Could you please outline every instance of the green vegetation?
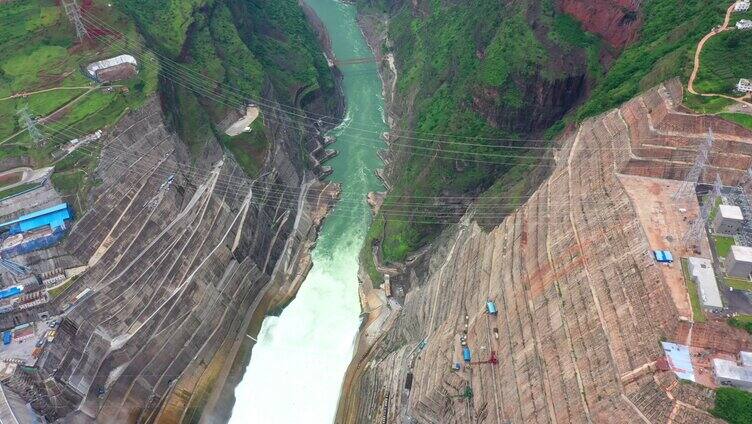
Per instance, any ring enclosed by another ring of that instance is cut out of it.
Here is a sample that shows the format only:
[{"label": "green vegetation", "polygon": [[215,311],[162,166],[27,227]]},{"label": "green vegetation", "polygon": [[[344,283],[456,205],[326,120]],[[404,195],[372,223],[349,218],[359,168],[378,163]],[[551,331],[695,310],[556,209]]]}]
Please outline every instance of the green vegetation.
[{"label": "green vegetation", "polygon": [[[238,109],[246,102],[260,97],[265,83],[270,82],[281,102],[290,105],[298,104],[305,106],[316,98],[321,90],[326,96],[324,112],[331,113],[334,105],[334,81],[311,28],[297,2],[293,0],[205,0],[149,2],[142,0],[126,0],[120,7],[133,16],[152,41],[170,61],[161,60],[164,76],[162,91],[168,106],[169,118],[194,157],[200,156],[209,142],[217,138],[234,155],[246,172],[256,173],[265,156],[269,143],[264,138],[264,131],[253,131],[251,135],[242,135],[230,140],[215,125],[224,120],[232,109]],[[200,87],[186,87],[185,79],[174,84],[176,69],[173,60],[191,69],[191,75],[202,75]],[[258,130],[262,129],[263,115],[259,120]]]},{"label": "green vegetation", "polygon": [[57,297],[61,294],[76,281],[77,277],[71,277],[61,284],[53,288],[48,290],[48,294],[51,299],[53,299]]},{"label": "green vegetation", "polygon": [[[498,138],[515,139],[557,123],[549,135],[562,130],[565,122],[558,120],[566,110],[558,111],[547,108],[538,115],[527,113],[539,102],[530,93],[536,86],[561,83],[563,78],[588,74],[595,81],[602,72],[598,59],[602,43],[596,37],[584,32],[576,21],[557,12],[550,0],[540,2],[533,13],[529,13],[532,2],[507,3],[490,0],[475,1],[470,8],[466,4],[431,0],[428,13],[416,15],[409,4],[392,7],[380,2],[362,2],[361,7],[370,11],[381,8],[391,14],[388,32],[400,77],[397,82],[398,96],[410,104],[401,106],[410,112],[398,126],[426,135],[409,141],[410,147],[402,146],[396,157],[406,158],[400,175],[383,203],[381,215],[374,220],[361,258],[369,257],[372,243],[380,243],[384,262],[402,261],[411,252],[431,240],[446,222],[453,222],[452,216],[436,216],[436,207],[423,199],[439,196],[480,195],[513,169],[520,179],[537,162],[521,160],[520,155],[525,150],[500,148]],[[396,220],[385,216],[404,202],[415,204],[409,216],[403,214]],[[503,191],[515,186],[517,182],[506,179],[494,189]],[[581,61],[566,60],[572,57],[582,57]],[[372,268],[369,262],[364,262],[366,269]]]},{"label": "green vegetation", "polygon": [[752,283],[748,280],[744,279],[725,276],[724,280],[728,286],[734,288],[735,290],[752,291]]},{"label": "green vegetation", "polygon": [[710,412],[715,416],[724,420],[731,424],[747,424],[752,423],[752,393],[733,388],[720,387],[716,391],[715,407]]},{"label": "green vegetation", "polygon": [[697,286],[689,273],[687,258],[682,258],[681,261],[683,274],[684,278],[690,298],[691,306],[693,314],[692,318],[694,322],[705,322],[706,318],[700,300]]},{"label": "green vegetation", "polygon": [[269,146],[267,139],[263,132],[264,126],[261,119],[257,119],[251,126],[251,131],[234,137],[223,136],[222,143],[233,155],[241,167],[247,175],[257,175],[263,163],[265,153]]},{"label": "green vegetation", "polygon": [[[126,110],[139,107],[157,89],[157,69],[141,67],[138,76],[116,84],[108,91],[101,90],[82,73],[81,68],[92,61],[121,54],[124,48],[142,62],[148,61],[150,54],[139,48],[137,43],[125,44],[124,37],[139,40],[135,25],[115,9],[109,8],[104,0],[95,0],[89,12],[97,15],[97,19],[125,34],[122,40],[116,41],[101,36],[83,45],[76,43],[74,29],[53,0],[31,0],[23,2],[3,2],[0,6],[0,55],[0,157],[27,156],[36,168],[53,164],[53,153],[59,152],[62,145],[77,136],[115,124]],[[66,175],[55,173],[51,179],[64,189],[67,196],[85,201],[86,173],[96,166],[96,155],[91,155],[85,162],[86,168],[56,167],[56,172],[67,171]],[[41,127],[47,139],[41,146],[33,143],[17,117],[17,110],[27,105],[36,117],[46,117],[55,112],[55,117]],[[24,97],[12,97],[20,93],[25,93]]]},{"label": "green vegetation", "polygon": [[752,334],[752,315],[738,315],[733,317],[728,320],[729,325],[745,330],[751,334]]},{"label": "green vegetation", "polygon": [[23,184],[4,190],[0,190],[0,200],[19,194],[32,189],[40,185],[36,183],[27,183]]},{"label": "green vegetation", "polygon": [[[734,89],[740,77],[752,75],[752,34],[745,31],[731,30],[716,35],[706,42],[701,55],[701,65],[695,83],[695,89],[702,93],[718,93],[734,95]],[[734,16],[733,22],[737,21],[739,16]]]},{"label": "green vegetation", "polygon": [[695,111],[700,113],[713,114],[718,113],[735,103],[734,100],[721,97],[708,97],[692,94],[687,91],[684,94],[683,105]]},{"label": "green vegetation", "polygon": [[735,244],[734,238],[729,236],[716,235],[713,237],[715,244],[715,249],[718,256],[722,257],[726,257],[730,250],[731,246]]},{"label": "green vegetation", "polygon": [[743,114],[739,113],[721,113],[720,116],[725,119],[739,124],[748,129],[752,130],[752,115]]},{"label": "green vegetation", "polygon": [[644,24],[638,40],[626,49],[615,61],[604,77],[594,89],[590,98],[578,111],[577,118],[581,119],[599,114],[628,100],[640,92],[674,76],[688,76],[691,71],[692,59],[697,42],[713,27],[722,23],[727,3],[708,0],[689,0],[678,2],[674,0],[655,0],[644,3]]},{"label": "green vegetation", "polygon": [[149,40],[173,56],[177,56],[180,52],[188,33],[189,28],[195,19],[194,13],[198,8],[211,2],[211,0],[123,0],[122,5],[136,20],[141,30]]}]

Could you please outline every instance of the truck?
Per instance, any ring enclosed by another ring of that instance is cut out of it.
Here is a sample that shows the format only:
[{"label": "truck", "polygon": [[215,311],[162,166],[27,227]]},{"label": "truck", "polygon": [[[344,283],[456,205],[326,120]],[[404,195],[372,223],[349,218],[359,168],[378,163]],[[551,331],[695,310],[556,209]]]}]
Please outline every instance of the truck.
[{"label": "truck", "polygon": [[468,363],[471,362],[471,352],[468,346],[463,346],[463,358],[464,362]]}]

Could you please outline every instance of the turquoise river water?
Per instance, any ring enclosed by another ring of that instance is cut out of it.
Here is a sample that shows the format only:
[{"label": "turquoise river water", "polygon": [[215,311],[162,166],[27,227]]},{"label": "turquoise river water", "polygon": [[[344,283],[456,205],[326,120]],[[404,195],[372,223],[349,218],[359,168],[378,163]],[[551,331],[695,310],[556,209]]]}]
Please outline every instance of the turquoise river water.
[{"label": "turquoise river water", "polygon": [[[284,424],[291,423],[333,423],[344,374],[353,356],[354,344],[360,323],[360,307],[357,288],[358,254],[364,240],[371,217],[366,200],[367,192],[384,189],[373,172],[383,164],[376,154],[377,148],[385,146],[378,134],[386,130],[381,82],[374,63],[342,66],[344,77],[343,88],[348,108],[344,122],[329,134],[337,139],[333,146],[340,154],[328,163],[335,169],[330,179],[342,183],[341,201],[327,218],[312,253],[314,265],[293,302],[285,308],[279,317],[266,317],[242,381],[235,390],[236,401],[230,423]],[[355,7],[335,0],[305,0],[317,13],[329,32],[334,52],[338,60],[373,56],[356,22]],[[367,128],[374,133],[365,133],[354,128]]]}]

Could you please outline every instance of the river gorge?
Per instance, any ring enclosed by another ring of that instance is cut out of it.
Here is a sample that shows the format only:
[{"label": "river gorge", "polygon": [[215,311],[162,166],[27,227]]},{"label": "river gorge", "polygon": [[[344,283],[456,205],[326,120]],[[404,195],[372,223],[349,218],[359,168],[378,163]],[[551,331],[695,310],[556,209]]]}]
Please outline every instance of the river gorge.
[{"label": "river gorge", "polygon": [[[337,141],[332,145],[340,154],[328,163],[335,170],[329,179],[341,183],[341,195],[339,203],[327,218],[312,254],[314,265],[293,301],[277,316],[268,316],[264,321],[243,379],[235,391],[236,400],[231,419],[233,423],[261,422],[268,423],[313,422],[333,422],[344,374],[352,357],[360,322],[361,309],[358,296],[358,257],[371,217],[366,198],[368,192],[383,189],[374,171],[383,165],[376,151],[386,146],[380,136],[386,129],[382,88],[375,62],[342,66],[342,90],[346,100],[347,108],[344,122],[329,133]],[[308,4],[320,18],[329,34],[334,54],[339,62],[373,56],[357,24],[355,6],[332,0],[306,0]]]}]

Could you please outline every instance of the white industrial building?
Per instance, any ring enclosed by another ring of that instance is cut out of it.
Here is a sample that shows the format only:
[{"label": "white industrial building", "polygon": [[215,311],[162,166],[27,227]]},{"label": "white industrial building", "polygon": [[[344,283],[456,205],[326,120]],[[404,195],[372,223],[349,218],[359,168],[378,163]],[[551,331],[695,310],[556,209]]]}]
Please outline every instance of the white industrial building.
[{"label": "white industrial building", "polygon": [[737,84],[736,86],[736,90],[740,92],[752,92],[752,83],[749,79],[741,78]]},{"label": "white industrial building", "polygon": [[733,245],[730,250],[725,260],[726,273],[730,276],[747,279],[752,272],[752,247]]},{"label": "white industrial building", "polygon": [[719,234],[734,235],[738,233],[742,226],[743,220],[743,216],[740,207],[733,205],[727,205],[721,204],[718,208],[713,225],[714,225],[714,232]]},{"label": "white industrial building", "polygon": [[688,269],[699,290],[699,296],[703,307],[711,309],[722,309],[723,305],[714,272],[712,262],[708,259],[693,257],[688,258]]},{"label": "white industrial building", "polygon": [[745,30],[752,29],[752,20],[742,19],[736,23],[736,28],[740,30]]},{"label": "white industrial building", "polygon": [[734,10],[737,12],[745,12],[749,10],[750,6],[750,1],[748,0],[739,0],[735,3]]},{"label": "white industrial building", "polygon": [[713,359],[713,363],[715,374],[715,383],[721,386],[733,387],[749,391],[752,391],[752,366],[746,365],[743,362],[740,366],[734,361],[718,358]]},{"label": "white industrial building", "polygon": [[128,78],[137,72],[138,63],[133,55],[123,54],[121,55],[91,63],[86,67],[86,71],[91,78],[101,82],[110,82]]}]

